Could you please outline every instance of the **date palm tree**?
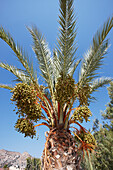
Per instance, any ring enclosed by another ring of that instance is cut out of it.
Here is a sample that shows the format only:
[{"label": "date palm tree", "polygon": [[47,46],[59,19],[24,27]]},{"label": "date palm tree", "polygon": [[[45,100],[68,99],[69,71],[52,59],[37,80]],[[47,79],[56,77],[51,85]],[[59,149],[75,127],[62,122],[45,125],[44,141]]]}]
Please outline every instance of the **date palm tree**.
[{"label": "date palm tree", "polygon": [[[85,54],[82,59],[77,60],[76,54],[77,46],[75,41],[76,35],[76,21],[74,11],[73,0],[59,0],[60,10],[59,23],[60,27],[56,46],[52,54],[44,37],[38,30],[36,27],[27,28],[33,39],[33,50],[36,56],[41,73],[41,75],[44,81],[43,85],[39,84],[36,71],[32,62],[24,50],[17,44],[15,42],[10,33],[5,31],[3,27],[0,28],[0,38],[8,44],[15,54],[15,55],[23,66],[23,70],[11,65],[1,62],[0,67],[4,68],[15,75],[17,83],[14,87],[12,86],[1,84],[0,87],[11,90],[12,94],[11,100],[15,103],[17,109],[16,113],[18,117],[15,127],[17,131],[33,138],[36,134],[36,127],[43,125],[48,126],[49,130],[45,135],[46,137],[46,141],[42,159],[42,166],[44,170],[55,169],[79,169],[81,160],[80,153],[84,154],[84,150],[88,155],[88,151],[93,151],[95,147],[96,143],[94,138],[90,132],[84,128],[81,124],[84,121],[88,122],[91,112],[88,107],[93,98],[91,94],[99,88],[109,83],[113,79],[106,77],[99,78],[97,70],[102,66],[102,61],[107,52],[109,46],[108,39],[105,38],[113,26],[113,17],[110,17],[104,24],[102,28],[98,30],[93,39],[92,44],[89,49]],[[75,82],[75,71],[80,62],[81,65],[78,82]]]}]

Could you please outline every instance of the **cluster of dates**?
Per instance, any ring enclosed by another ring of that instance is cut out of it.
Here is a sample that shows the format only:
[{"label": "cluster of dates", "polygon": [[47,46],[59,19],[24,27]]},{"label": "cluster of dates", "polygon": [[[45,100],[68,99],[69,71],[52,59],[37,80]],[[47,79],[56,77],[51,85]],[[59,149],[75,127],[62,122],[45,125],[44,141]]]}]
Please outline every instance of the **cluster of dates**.
[{"label": "cluster of dates", "polygon": [[84,133],[84,142],[88,144],[91,144],[95,146],[96,145],[96,141],[94,137],[91,133]]},{"label": "cluster of dates", "polygon": [[41,108],[39,103],[37,103],[37,93],[33,86],[31,86],[25,83],[18,83],[11,92],[13,93],[11,100],[11,101],[15,102],[15,103],[17,110],[16,115],[17,113],[19,117],[15,125],[15,128],[17,131],[25,134],[25,138],[26,136],[30,136],[32,139],[34,135],[35,137],[36,132],[34,128],[34,126],[33,122],[36,122],[40,119],[41,115]]},{"label": "cluster of dates", "polygon": [[78,84],[77,85],[77,97],[79,101],[80,105],[89,105],[89,99],[91,98],[90,93],[91,95],[91,89],[89,85],[90,84],[88,84],[81,86]]},{"label": "cluster of dates", "polygon": [[36,131],[35,131],[33,122],[30,120],[25,118],[22,118],[18,119],[15,125],[15,129],[19,132],[25,134],[24,138],[25,137],[28,136],[32,138],[36,135]]},{"label": "cluster of dates", "polygon": [[66,75],[68,76],[64,78],[61,76],[58,78],[57,83],[55,89],[56,89],[55,94],[56,100],[62,104],[63,104],[70,101],[70,99],[77,98],[75,97],[76,95],[75,81],[70,75]]},{"label": "cluster of dates", "polygon": [[[96,141],[93,135],[89,132],[85,132],[82,130],[78,133],[80,134],[77,134],[82,141],[90,145],[92,146],[90,147],[95,147],[96,145]],[[75,138],[78,142],[79,140],[76,135]]]},{"label": "cluster of dates", "polygon": [[67,75],[65,78],[61,75],[57,80],[57,82],[55,88],[56,89],[55,94],[56,100],[62,104],[63,104],[70,101],[70,99],[75,100],[77,98],[79,101],[80,105],[89,105],[89,99],[91,98],[90,93],[91,95],[91,88],[89,84],[86,84],[81,86],[79,83],[75,84],[75,80],[71,77],[73,76]]},{"label": "cluster of dates", "polygon": [[83,105],[85,106],[81,106],[77,108],[76,109],[73,114],[72,118],[74,119],[72,120],[78,121],[82,123],[84,119],[86,122],[90,120],[88,119],[91,115],[92,117],[92,114],[89,108],[87,107],[89,106]]},{"label": "cluster of dates", "polygon": [[20,115],[18,116],[23,116],[21,117],[27,116],[27,118],[32,120],[36,122],[40,119],[41,113],[41,108],[39,103],[37,103],[37,94],[33,86],[31,86],[25,83],[18,83],[12,91],[13,94],[11,100],[14,101],[16,106],[18,110],[16,113]]}]

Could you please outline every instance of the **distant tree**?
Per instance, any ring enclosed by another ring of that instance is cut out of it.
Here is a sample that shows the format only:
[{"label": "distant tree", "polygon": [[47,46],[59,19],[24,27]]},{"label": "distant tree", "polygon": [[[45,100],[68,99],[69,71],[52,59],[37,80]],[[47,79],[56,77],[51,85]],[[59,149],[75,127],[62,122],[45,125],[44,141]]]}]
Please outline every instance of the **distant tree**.
[{"label": "distant tree", "polygon": [[108,129],[109,130],[113,131],[113,82],[111,82],[110,85],[110,87],[108,87],[108,92],[110,100],[111,101],[107,104],[106,109],[106,110],[102,115],[104,119],[104,127]]},{"label": "distant tree", "polygon": [[[97,142],[97,146],[95,152],[96,153],[92,155],[92,160],[94,169],[111,170],[113,169],[113,82],[111,82],[110,85],[110,87],[108,87],[108,93],[110,98],[110,102],[106,105],[106,109],[104,113],[102,113],[102,118],[104,119],[103,124],[103,125],[99,125],[99,122],[97,118],[94,122],[93,128],[94,136]],[[100,128],[98,127],[100,126]]]},{"label": "distant tree", "polygon": [[108,170],[112,170],[113,168],[113,131],[110,131],[105,128],[101,127],[99,131],[95,132],[94,136],[95,136],[96,141],[97,139],[97,146],[94,157],[93,157],[95,168],[95,169],[99,170],[97,169]]},{"label": "distant tree", "polygon": [[25,170],[41,170],[41,163],[40,159],[36,158],[32,158],[31,160],[31,158],[27,158],[27,164]]},{"label": "distant tree", "polygon": [[7,164],[5,164],[3,168],[6,170],[9,170],[9,168]]},{"label": "distant tree", "polygon": [[104,120],[103,125],[101,125],[99,132],[98,130],[98,124],[97,126],[97,130],[96,128],[94,134],[96,141],[97,139],[97,146],[96,153],[94,158],[95,168],[96,169],[112,170],[113,168],[113,82],[111,82],[110,85],[110,87],[108,87],[108,93],[110,98],[110,102],[107,104],[106,109],[104,113],[102,113],[102,117]]},{"label": "distant tree", "polygon": [[93,126],[92,131],[95,132],[98,130],[99,130],[99,120],[97,119],[95,119],[93,123]]},{"label": "distant tree", "polygon": [[83,158],[82,161],[81,165],[84,170],[112,170],[113,168],[113,132],[109,131],[105,128],[101,127],[100,130],[95,132],[94,135],[95,138],[97,142],[97,146],[94,153],[89,153],[89,158],[86,153],[85,156],[84,160]]},{"label": "distant tree", "polygon": [[41,170],[41,160],[37,158],[33,158],[32,161],[32,169],[35,170]]},{"label": "distant tree", "polygon": [[102,113],[102,118],[104,119],[103,124],[104,125],[100,125],[99,120],[97,119],[94,121],[93,128],[92,127],[93,134],[97,142],[97,146],[94,153],[89,153],[89,158],[85,153],[85,159],[82,160],[82,164],[81,165],[83,169],[88,170],[93,170],[91,169],[98,170],[112,170],[113,168],[113,82],[111,82],[110,85],[110,87],[108,87],[108,93],[110,98],[110,102],[106,105],[106,109],[105,112]]},{"label": "distant tree", "polygon": [[27,159],[27,164],[25,169],[28,170],[32,170],[32,161],[30,157],[28,158]]}]

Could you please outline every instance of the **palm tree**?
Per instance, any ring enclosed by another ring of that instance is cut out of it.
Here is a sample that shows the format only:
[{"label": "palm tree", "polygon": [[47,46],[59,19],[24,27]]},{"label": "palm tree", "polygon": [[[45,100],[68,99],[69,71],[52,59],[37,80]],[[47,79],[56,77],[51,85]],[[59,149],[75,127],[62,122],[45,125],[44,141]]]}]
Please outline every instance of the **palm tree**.
[{"label": "palm tree", "polygon": [[36,158],[32,158],[31,160],[30,156],[28,159],[27,157],[27,164],[25,170],[41,170],[41,163],[40,159]]},{"label": "palm tree", "polygon": [[[11,90],[12,94],[11,100],[15,102],[17,110],[18,119],[15,125],[16,130],[32,138],[36,135],[36,127],[43,125],[47,126],[50,130],[45,134],[46,138],[45,147],[43,153],[42,164],[43,170],[56,169],[79,169],[81,160],[80,153],[84,154],[84,152],[93,151],[95,147],[96,143],[94,138],[90,132],[84,128],[81,124],[85,119],[86,123],[91,115],[91,112],[88,107],[93,98],[91,94],[99,88],[109,83],[112,79],[110,78],[98,77],[98,70],[102,64],[102,61],[107,52],[109,46],[108,39],[105,38],[113,26],[113,17],[111,17],[105,22],[103,26],[94,36],[92,44],[87,52],[82,59],[77,60],[76,54],[77,46],[75,41],[76,35],[76,21],[74,12],[73,1],[75,0],[59,0],[60,9],[59,24],[60,25],[57,43],[52,56],[48,46],[48,45],[43,35],[38,31],[36,27],[27,28],[33,39],[33,50],[36,55],[41,73],[41,75],[44,81],[43,85],[39,84],[36,71],[33,64],[24,50],[17,44],[15,42],[10,33],[5,31],[1,26],[0,31],[0,38],[8,44],[15,54],[15,55],[23,66],[24,69],[20,69],[12,65],[9,65],[5,63],[0,63],[0,67],[1,67],[9,71],[15,75],[17,83],[14,87],[12,86],[1,84],[0,87]],[[75,71],[80,62],[81,66],[78,82],[75,82]]]}]

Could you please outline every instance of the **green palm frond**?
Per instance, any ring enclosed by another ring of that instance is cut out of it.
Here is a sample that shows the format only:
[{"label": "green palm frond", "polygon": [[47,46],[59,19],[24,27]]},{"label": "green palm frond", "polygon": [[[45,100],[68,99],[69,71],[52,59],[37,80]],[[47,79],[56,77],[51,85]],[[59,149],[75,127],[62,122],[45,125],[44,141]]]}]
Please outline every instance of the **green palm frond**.
[{"label": "green palm frond", "polygon": [[53,52],[53,59],[54,69],[54,73],[53,71],[54,75],[53,73],[54,77],[55,82],[56,82],[61,72],[61,68],[60,61],[58,57],[57,51],[55,49]]},{"label": "green palm frond", "polygon": [[26,51],[23,51],[17,43],[17,46],[9,32],[7,32],[2,28],[4,27],[0,27],[0,38],[6,42],[10,47],[16,55],[16,56],[21,63],[25,69],[26,70],[26,74],[28,74],[28,75],[33,82],[36,82],[37,80],[37,76],[33,70],[34,70],[33,67],[33,65],[31,61],[29,61],[29,57],[28,56],[25,52]]},{"label": "green palm frond", "polygon": [[38,31],[36,27],[32,27],[32,29],[28,28],[29,31],[32,36],[33,40],[33,49],[35,53],[38,60],[38,62],[40,69],[42,73],[41,76],[42,74],[42,76],[45,80],[52,94],[53,92],[52,93],[53,89],[53,62],[51,57],[51,53],[48,47],[48,44],[47,44],[45,39],[43,35],[42,37],[42,34]]},{"label": "green palm frond", "polygon": [[96,77],[97,73],[95,71],[100,68],[100,67],[102,64],[102,60],[105,56],[105,55],[107,52],[108,46],[109,48],[108,42],[108,38],[106,41],[105,39],[110,30],[112,29],[113,25],[113,17],[110,18],[106,21],[108,22],[105,22],[101,30],[97,31],[97,32],[93,39],[93,43],[89,50],[88,51],[84,56],[84,58],[81,69],[81,72],[79,76],[79,83],[82,84],[90,82],[92,79]]},{"label": "green palm frond", "polygon": [[60,0],[60,11],[59,22],[60,26],[59,31],[60,32],[59,34],[57,46],[57,50],[58,56],[60,61],[61,71],[64,76],[65,77],[69,72],[69,70],[73,64],[75,59],[74,55],[75,55],[76,50],[77,50],[75,41],[76,33],[75,27],[76,23],[75,16],[73,10],[74,10],[73,5],[73,0]]},{"label": "green palm frond", "polygon": [[31,80],[28,75],[27,75],[21,70],[15,67],[4,63],[0,63],[0,67],[5,69],[12,73],[17,77],[16,81],[18,81],[19,83],[19,81],[27,83],[31,83]]},{"label": "green palm frond", "polygon": [[95,91],[100,87],[102,87],[110,83],[113,79],[113,78],[105,77],[100,77],[102,78],[98,78],[91,82],[93,83],[90,85],[91,89],[91,92]]},{"label": "green palm frond", "polygon": [[12,88],[14,87],[8,86],[10,85],[0,84],[0,88],[4,88],[10,90],[14,89]]},{"label": "green palm frond", "polygon": [[77,67],[81,61],[81,59],[79,59],[79,61],[78,59],[76,63],[74,63],[74,65],[70,68],[69,73],[72,77]]}]

